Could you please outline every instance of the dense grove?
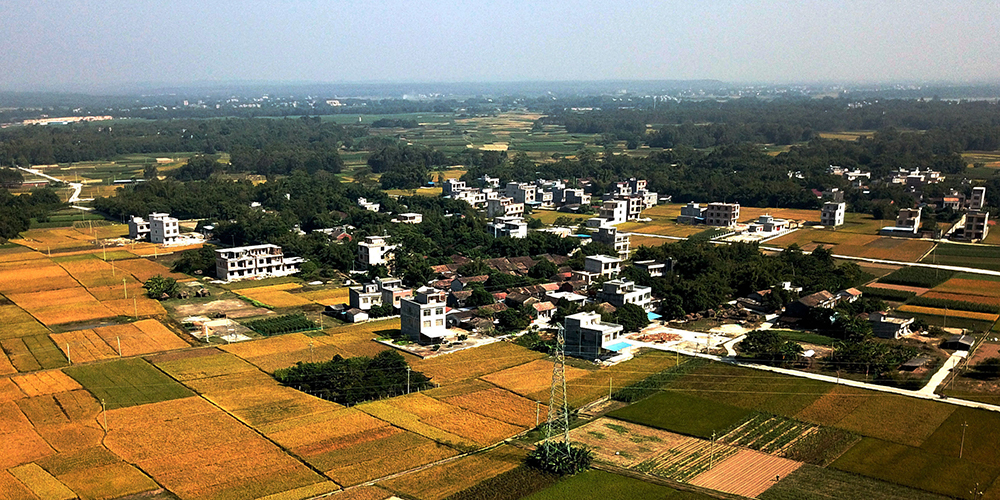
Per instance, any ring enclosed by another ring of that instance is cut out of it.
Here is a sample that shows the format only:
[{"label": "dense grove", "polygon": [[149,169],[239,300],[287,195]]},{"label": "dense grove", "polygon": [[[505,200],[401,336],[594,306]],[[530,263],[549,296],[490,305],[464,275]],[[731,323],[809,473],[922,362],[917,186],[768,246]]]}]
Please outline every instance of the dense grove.
[{"label": "dense grove", "polygon": [[8,190],[0,187],[0,243],[6,242],[7,239],[16,238],[20,232],[27,230],[30,225],[32,217],[41,217],[49,212],[62,206],[63,204],[58,195],[50,188],[33,189],[29,194],[24,194],[19,196],[11,194]]},{"label": "dense grove", "polygon": [[433,387],[428,377],[417,371],[411,371],[402,355],[392,350],[379,352],[373,357],[360,357],[344,358],[338,355],[326,362],[312,363],[299,362],[294,366],[274,371],[274,377],[282,384],[337,403],[351,405],[366,401],[404,394]]}]

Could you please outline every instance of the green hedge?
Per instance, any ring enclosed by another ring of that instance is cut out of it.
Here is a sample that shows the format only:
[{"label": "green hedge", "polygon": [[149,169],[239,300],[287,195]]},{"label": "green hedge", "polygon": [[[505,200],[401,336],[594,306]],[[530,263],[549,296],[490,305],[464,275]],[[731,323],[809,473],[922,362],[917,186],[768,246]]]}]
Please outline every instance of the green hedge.
[{"label": "green hedge", "polygon": [[260,334],[268,336],[291,333],[306,330],[318,329],[319,325],[308,319],[301,313],[297,313],[247,322],[245,325]]}]

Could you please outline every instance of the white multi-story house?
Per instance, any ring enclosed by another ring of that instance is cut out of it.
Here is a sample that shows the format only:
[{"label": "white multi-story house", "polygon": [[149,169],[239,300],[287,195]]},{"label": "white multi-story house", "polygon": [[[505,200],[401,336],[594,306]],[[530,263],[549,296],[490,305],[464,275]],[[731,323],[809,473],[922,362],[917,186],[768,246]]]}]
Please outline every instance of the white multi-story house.
[{"label": "white multi-story house", "polygon": [[599,314],[591,312],[582,312],[564,317],[564,331],[566,354],[592,360],[603,354],[605,347],[621,337],[624,329],[620,324],[602,322]]},{"label": "white multi-story house", "polygon": [[178,219],[170,217],[168,213],[151,213],[148,217],[148,221],[134,215],[128,222],[129,230],[129,238],[135,240],[147,239],[152,243],[169,245],[177,242],[180,236],[179,223]]},{"label": "white multi-story house", "polygon": [[402,213],[398,215],[396,220],[400,223],[416,224],[420,224],[422,221],[422,214],[418,213]]},{"label": "white multi-story house", "polygon": [[219,279],[230,281],[245,279],[286,276],[299,272],[299,266],[305,261],[300,257],[285,257],[280,246],[269,244],[256,245],[215,250],[216,256],[216,275]]},{"label": "white multi-story house", "polygon": [[621,307],[626,304],[633,304],[641,307],[648,312],[652,309],[652,302],[651,287],[637,285],[632,281],[620,279],[615,279],[604,282],[601,289],[598,293],[598,299],[611,304],[616,307]]},{"label": "white multi-story house", "polygon": [[379,212],[380,208],[380,203],[375,203],[369,202],[366,198],[360,197],[357,199],[359,206],[369,211],[375,212]]},{"label": "white multi-story house", "polygon": [[410,298],[404,298],[400,300],[401,334],[412,341],[424,344],[441,342],[448,332],[446,324],[446,303],[447,293],[430,287],[422,287]]},{"label": "white multi-story house", "polygon": [[453,199],[466,201],[470,205],[475,208],[486,204],[487,200],[487,193],[484,192],[478,189],[468,189],[470,190],[461,191],[451,195]]},{"label": "white multi-story house", "polygon": [[896,228],[909,230],[910,232],[915,233],[918,231],[921,223],[922,207],[906,209],[906,208],[900,210],[897,217]]},{"label": "white multi-story house", "polygon": [[987,237],[989,228],[989,212],[971,211],[966,215],[963,234],[963,238],[970,241],[981,241]]},{"label": "white multi-story house", "polygon": [[584,272],[592,277],[590,281],[603,278],[610,279],[616,278],[620,272],[621,268],[622,259],[617,258],[604,255],[586,256],[584,266]]},{"label": "white multi-story house", "polygon": [[822,226],[836,226],[843,225],[845,220],[846,207],[846,203],[842,202],[825,202],[821,210],[821,217],[820,221]]},{"label": "white multi-story house", "polygon": [[510,182],[506,185],[505,192],[506,197],[513,198],[514,202],[526,204],[534,204],[536,200],[536,195],[539,189],[534,184],[524,183]]},{"label": "white multi-story house", "polygon": [[359,256],[358,260],[364,266],[369,268],[379,265],[390,265],[393,258],[396,245],[392,245],[388,244],[383,236],[367,236],[364,241],[358,244]]},{"label": "white multi-story house", "polygon": [[465,182],[458,179],[451,178],[445,180],[442,186],[443,195],[449,196],[447,195],[453,196],[458,193],[467,190],[467,187]]},{"label": "white multi-story house", "polygon": [[630,236],[626,233],[619,233],[617,228],[613,226],[605,226],[598,227],[598,231],[592,235],[592,241],[604,244],[615,249],[619,257],[623,259],[627,258],[630,250]]},{"label": "white multi-story house", "polygon": [[720,226],[727,227],[735,225],[738,221],[740,212],[740,207],[739,203],[728,203],[714,202],[708,204],[705,214],[705,224],[713,226]]},{"label": "white multi-story house", "polygon": [[527,238],[527,225],[522,217],[510,217],[498,216],[488,223],[486,230],[496,238],[504,237],[519,238]]},{"label": "white multi-story house", "polygon": [[666,271],[670,271],[672,267],[668,268],[667,264],[654,261],[655,260],[644,260],[642,261],[633,261],[633,266],[634,266],[647,272],[650,277],[659,277],[664,275]]},{"label": "white multi-story house", "polygon": [[400,302],[402,298],[407,298],[412,296],[412,290],[402,287],[402,283],[400,279],[384,278],[377,278],[374,282],[355,287],[349,289],[350,307],[368,311],[371,307],[391,304],[395,309],[400,309]]},{"label": "white multi-story house", "polygon": [[969,201],[968,206],[969,210],[977,211],[981,211],[985,204],[986,187],[982,186],[972,188],[972,195]]},{"label": "white multi-story house", "polygon": [[613,225],[623,223],[628,219],[628,211],[629,203],[625,200],[610,200],[604,202],[600,208],[598,218],[605,219],[606,224]]},{"label": "white multi-story house", "polygon": [[524,204],[515,202],[513,198],[507,197],[503,197],[498,199],[491,199],[487,200],[487,215],[491,218],[499,216],[512,217],[523,216],[524,212]]}]

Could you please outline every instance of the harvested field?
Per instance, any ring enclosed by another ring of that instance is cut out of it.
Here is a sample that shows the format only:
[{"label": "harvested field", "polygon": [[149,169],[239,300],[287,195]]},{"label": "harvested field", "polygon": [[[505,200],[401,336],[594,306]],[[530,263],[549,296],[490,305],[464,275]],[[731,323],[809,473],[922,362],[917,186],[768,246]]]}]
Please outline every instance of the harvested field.
[{"label": "harvested field", "polygon": [[545,357],[545,355],[516,345],[509,342],[496,342],[483,346],[411,362],[413,369],[420,371],[442,385],[467,379],[474,378]]},{"label": "harvested field", "polygon": [[986,277],[964,274],[959,274],[954,277],[935,287],[933,291],[944,293],[967,295],[975,295],[987,297],[1000,297],[1000,281]]},{"label": "harvested field", "polygon": [[733,456],[726,459],[710,470],[696,476],[690,482],[695,485],[716,490],[748,497],[756,497],[775,484],[775,478],[785,477],[799,468],[802,463],[750,450],[742,450]]},{"label": "harvested field", "polygon": [[67,365],[67,360],[60,350],[46,334],[34,336],[0,340],[0,345],[10,362],[19,372],[26,372],[60,367]]},{"label": "harvested field", "polygon": [[15,304],[4,304],[0,306],[0,340],[27,336],[40,335],[44,335],[49,333],[48,329],[41,324],[33,317]]},{"label": "harvested field", "polygon": [[918,295],[922,295],[930,290],[929,288],[901,285],[886,283],[875,282],[865,285],[872,288],[878,288],[903,291],[912,292]]},{"label": "harvested field", "polygon": [[158,489],[158,485],[137,469],[101,446],[95,446],[81,449],[72,453],[63,453],[40,460],[38,464],[83,498],[116,498]]},{"label": "harvested field", "polygon": [[[106,444],[109,449],[149,474],[159,483],[183,499],[204,498],[251,498],[260,497],[324,482],[322,478],[228,415],[201,399],[192,397],[108,411],[109,431]],[[196,440],[189,439],[194,434],[200,437]],[[181,462],[186,467],[176,467]]]},{"label": "harvested field", "polygon": [[175,310],[179,316],[206,316],[210,317],[216,313],[224,313],[229,319],[236,319],[248,317],[265,315],[274,313],[268,309],[255,307],[239,299],[225,299],[223,300],[216,300],[204,303],[186,304],[177,306]]},{"label": "harvested field", "polygon": [[[387,330],[398,330],[400,326],[399,318],[385,320],[373,321],[359,324],[347,325],[341,327],[329,328],[323,331],[329,336],[329,345],[338,347],[353,356],[373,356],[377,353],[390,348],[382,344],[372,341],[377,337],[385,335]],[[414,359],[411,355],[403,354],[409,361]]]},{"label": "harvested field", "polygon": [[669,450],[675,449],[689,442],[692,438],[675,433],[611,418],[600,418],[570,431],[570,437],[573,442],[585,445],[594,452],[596,460],[625,468],[634,468],[647,461],[652,461]]},{"label": "harvested field", "polygon": [[978,321],[995,322],[998,318],[998,314],[984,313],[927,307],[911,305],[904,305],[897,309],[901,312],[905,312],[935,316],[946,316],[950,318],[958,318],[969,319]]},{"label": "harvested field", "polygon": [[940,299],[963,302],[968,302],[1000,307],[1000,297],[992,296],[976,295],[942,292],[933,290],[922,295],[922,297],[933,299]]},{"label": "harvested field", "polygon": [[67,367],[64,371],[98,398],[105,401],[108,410],[152,403],[187,397],[192,394],[189,390],[139,357],[88,365]]},{"label": "harvested field", "polygon": [[511,446],[502,446],[487,452],[468,456],[440,465],[383,482],[380,486],[422,500],[442,500],[456,493],[497,475],[520,466],[526,455],[525,451]]},{"label": "harvested field", "polygon": [[321,469],[325,470],[324,474],[343,486],[351,486],[424,465],[428,463],[458,455],[458,451],[411,432],[403,431],[386,437],[341,448],[338,453],[327,454],[327,460],[319,463]]},{"label": "harvested field", "polygon": [[[538,359],[530,362],[486,375],[480,378],[521,395],[529,395],[538,393],[547,389],[551,384],[554,363],[546,359]],[[588,371],[570,366],[566,366],[566,381],[571,381],[588,374]]]}]

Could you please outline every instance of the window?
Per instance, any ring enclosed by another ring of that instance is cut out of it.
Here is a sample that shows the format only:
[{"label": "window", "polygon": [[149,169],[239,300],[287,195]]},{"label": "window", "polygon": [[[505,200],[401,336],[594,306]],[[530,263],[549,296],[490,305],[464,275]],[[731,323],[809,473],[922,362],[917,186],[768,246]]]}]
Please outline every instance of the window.
[{"label": "window", "polygon": [[443,326],[443,319],[437,319],[435,322],[435,326]]},{"label": "window", "polygon": [[423,316],[430,316],[431,314],[431,310],[429,309],[427,309],[423,311]]},{"label": "window", "polygon": [[437,314],[443,314],[444,312],[443,308],[437,308],[435,312]]},{"label": "window", "polygon": [[423,326],[425,327],[429,327],[431,326],[431,322],[430,320],[427,320],[423,321]]}]

